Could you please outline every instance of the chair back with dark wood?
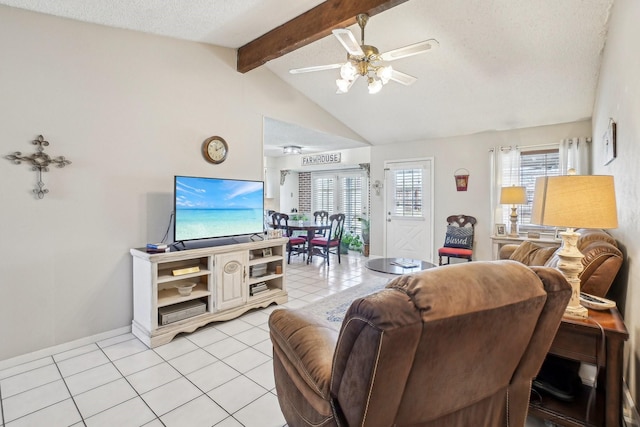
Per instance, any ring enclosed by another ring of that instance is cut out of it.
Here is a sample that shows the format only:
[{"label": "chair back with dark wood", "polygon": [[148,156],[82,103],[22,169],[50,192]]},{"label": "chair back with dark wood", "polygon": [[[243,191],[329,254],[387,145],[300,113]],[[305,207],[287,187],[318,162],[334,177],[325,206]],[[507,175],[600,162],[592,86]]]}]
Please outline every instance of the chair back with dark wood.
[{"label": "chair back with dark wood", "polygon": [[340,250],[340,244],[344,232],[345,214],[334,214],[329,217],[330,228],[325,236],[315,236],[309,243],[309,257],[307,262],[311,262],[314,255],[322,256],[326,261],[328,267],[330,264],[330,255],[332,254],[337,255],[339,264],[341,263]]},{"label": "chair back with dark wood", "polygon": [[465,259],[468,261],[472,261],[473,252],[474,228],[477,221],[475,217],[466,215],[452,215],[447,218],[447,231],[444,246],[438,250],[439,261],[439,265],[443,265],[443,257],[446,257],[447,261],[445,264],[450,264],[450,258],[456,258]]},{"label": "chair back with dark wood", "polygon": [[288,225],[289,217],[286,213],[275,212],[271,214],[272,221],[272,225],[274,229],[283,229],[283,237],[289,237],[289,227]]},{"label": "chair back with dark wood", "polygon": [[320,224],[326,224],[328,220],[329,216],[329,212],[322,210],[318,210],[320,211],[315,211],[313,214],[315,223]]},{"label": "chair back with dark wood", "polygon": [[272,224],[275,229],[283,229],[283,237],[288,237],[289,239],[287,246],[288,258],[288,263],[290,263],[292,253],[299,254],[303,254],[303,260],[307,251],[305,238],[292,235],[292,231],[289,227],[289,216],[284,213],[276,212],[272,214]]},{"label": "chair back with dark wood", "polygon": [[[323,210],[318,210],[313,213],[315,223],[324,225],[328,223],[329,214],[327,211]],[[327,230],[325,229],[320,229],[315,232],[316,236],[325,236]]]}]

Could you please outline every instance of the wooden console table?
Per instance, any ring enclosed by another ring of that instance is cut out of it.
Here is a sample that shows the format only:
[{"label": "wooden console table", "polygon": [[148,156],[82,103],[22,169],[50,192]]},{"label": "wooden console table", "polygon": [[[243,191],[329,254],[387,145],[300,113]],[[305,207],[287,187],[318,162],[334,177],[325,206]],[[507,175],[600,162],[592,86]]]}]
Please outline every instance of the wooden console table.
[{"label": "wooden console table", "polygon": [[[596,395],[591,408],[587,407],[591,386],[583,386],[574,402],[561,402],[546,394],[542,395],[542,401],[532,392],[529,408],[530,414],[563,426],[597,426],[618,427],[622,426],[622,396],[623,346],[629,335],[617,307],[606,311],[589,310],[589,318],[584,320],[563,319],[550,349],[551,354],[599,366]],[[602,342],[603,333],[605,342],[603,347]],[[589,414],[587,423],[587,409]],[[598,325],[602,326],[603,332]]]}]

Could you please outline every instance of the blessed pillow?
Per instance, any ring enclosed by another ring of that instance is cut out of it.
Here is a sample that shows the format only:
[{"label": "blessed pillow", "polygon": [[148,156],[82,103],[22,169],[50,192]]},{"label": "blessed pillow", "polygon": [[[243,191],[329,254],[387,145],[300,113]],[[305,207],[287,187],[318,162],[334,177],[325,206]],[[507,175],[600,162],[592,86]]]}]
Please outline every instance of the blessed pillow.
[{"label": "blessed pillow", "polygon": [[469,227],[461,227],[448,225],[445,240],[444,246],[446,247],[468,249],[472,249],[473,243],[473,228]]}]

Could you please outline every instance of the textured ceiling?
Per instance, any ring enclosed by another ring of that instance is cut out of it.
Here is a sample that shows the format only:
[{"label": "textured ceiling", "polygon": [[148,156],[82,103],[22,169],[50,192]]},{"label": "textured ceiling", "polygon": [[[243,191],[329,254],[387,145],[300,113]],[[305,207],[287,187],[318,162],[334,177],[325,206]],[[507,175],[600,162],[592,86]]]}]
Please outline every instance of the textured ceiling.
[{"label": "textured ceiling", "polygon": [[322,0],[171,0],[0,0],[1,4],[92,23],[212,44],[225,47],[237,48],[295,17],[320,4]]},{"label": "textured ceiling", "polygon": [[[390,81],[377,95],[369,95],[363,79],[356,82],[348,94],[334,94],[338,69],[291,76],[288,69],[343,62],[347,59],[344,50],[332,35],[265,64],[268,68],[372,144],[381,144],[568,122],[591,118],[598,75],[612,0],[411,0],[371,18],[366,28],[366,43],[377,46],[381,52],[430,38],[438,39],[440,47],[424,54],[394,61],[394,68],[417,77],[419,81],[407,87]],[[0,0],[3,4],[84,21],[237,48],[320,3],[316,0],[191,0],[179,1],[149,0],[132,2],[127,0]],[[273,155],[281,153],[282,141],[268,131],[295,133],[297,127],[273,121],[271,126],[265,125],[265,144]],[[359,146],[363,144],[316,134],[321,141],[306,151],[329,150],[345,145]],[[353,25],[352,31],[359,40],[360,29]]]}]

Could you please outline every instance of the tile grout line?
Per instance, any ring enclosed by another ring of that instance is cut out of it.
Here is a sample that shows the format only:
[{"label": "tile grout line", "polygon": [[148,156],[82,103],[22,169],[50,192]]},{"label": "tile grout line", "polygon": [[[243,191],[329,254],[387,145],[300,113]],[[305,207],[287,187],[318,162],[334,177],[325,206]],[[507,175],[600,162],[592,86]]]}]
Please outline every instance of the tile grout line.
[{"label": "tile grout line", "polygon": [[[308,289],[301,292],[301,297],[310,297],[316,293],[331,291],[328,295],[322,295],[320,299],[345,289],[338,289],[332,292],[332,284],[336,281],[346,281],[350,282],[355,281],[361,282],[364,279],[368,279],[361,275],[343,274],[334,270],[326,272],[319,276],[316,274],[308,275],[303,273],[305,266],[290,267],[291,277],[290,279],[308,282],[299,288],[311,286],[316,289]],[[185,379],[204,395],[205,395],[227,415],[226,419],[230,418],[241,424],[243,424],[233,415],[253,404],[258,400],[268,395],[277,396],[275,392],[275,388],[267,388],[252,378],[247,375],[248,371],[244,373],[235,368],[213,354],[213,353],[186,337],[189,342],[195,345],[194,349],[183,354],[188,354],[198,349],[203,350],[207,354],[211,356],[216,360],[223,363],[238,375],[234,378],[242,378],[249,381],[259,388],[258,390],[265,390],[257,397],[231,413],[223,407],[215,400],[208,396],[206,392],[187,377],[191,373],[184,375],[172,365],[170,360],[176,359],[167,359],[154,351],[154,354],[178,372],[180,377]],[[137,397],[141,398],[147,407],[148,407],[155,418],[148,422],[152,423],[156,421],[165,426],[165,424],[158,415],[147,403],[141,395],[133,386],[129,380],[106,353],[105,349],[111,346],[120,343],[115,343],[108,346],[102,346],[95,342],[95,347],[100,349],[101,353],[105,356],[107,360],[120,376],[120,378],[106,383],[108,384],[123,378],[126,382],[134,391],[136,396],[132,398],[92,415],[90,418],[103,412],[116,407]],[[106,363],[75,373],[67,377],[63,376],[59,365],[62,361],[58,362],[52,356],[49,356],[55,365],[58,372],[73,402],[77,412],[82,420],[82,424],[86,426],[86,421],[79,409],[78,405],[75,398],[72,394],[67,381],[72,376],[107,364]],[[225,359],[230,358],[242,351],[247,349],[251,349],[267,357],[266,361],[250,369],[251,370],[265,366],[273,361],[273,356],[262,351],[256,346],[260,345],[262,347],[269,338],[252,344],[237,340],[246,347],[242,349],[225,356]],[[292,307],[287,307],[287,303],[273,308],[295,308],[299,305],[305,306],[314,303],[301,298],[291,298],[289,302],[293,302]],[[268,332],[268,325],[265,329],[265,322],[256,324],[249,322],[245,322],[250,326],[249,330],[257,328],[262,331]],[[235,335],[230,335],[228,332],[218,329],[218,331],[228,338],[236,339]],[[2,396],[0,393],[0,411],[4,411]],[[233,380],[228,380],[214,388],[214,390],[227,384]],[[191,399],[175,408],[172,411],[191,402],[196,399]],[[85,393],[95,389],[106,384],[102,384],[82,392]],[[6,420],[4,417],[4,412],[0,412],[3,417],[1,426],[6,425]],[[140,352],[135,352],[116,360],[119,360],[136,354]],[[141,372],[157,365],[153,365],[136,372]],[[272,309],[265,312],[267,316],[274,310]],[[37,410],[24,415],[25,416],[37,412]],[[46,408],[39,408],[38,411]],[[132,341],[136,337],[131,337]],[[129,340],[124,340],[120,342],[125,342]],[[213,344],[217,341],[215,341],[209,344]],[[49,407],[54,404],[46,406]],[[155,350],[149,348],[146,349]]]},{"label": "tile grout line", "polygon": [[[58,365],[58,363],[52,355],[52,359],[55,366],[64,384],[75,407],[81,419],[81,421],[85,427],[86,427],[86,424],[83,416],[79,409],[79,408],[71,391]],[[42,410],[42,407],[41,409],[38,410]]]},{"label": "tile grout line", "polygon": [[[136,389],[130,382],[118,367],[115,365],[114,360],[111,359],[104,350],[104,348],[99,345],[96,342],[96,344],[100,350],[111,364],[121,376],[133,390],[136,394],[137,397],[148,407],[151,412],[162,425],[166,427],[164,423],[156,413],[148,404],[145,400]],[[104,409],[104,410],[92,415],[92,417],[104,412],[115,407],[131,400],[135,399],[135,397],[133,397],[110,408]],[[128,357],[142,352],[137,352],[139,353],[133,353],[130,355],[124,357]],[[118,380],[113,380],[115,381],[110,381],[113,382]],[[114,344],[112,345],[116,345],[118,344]],[[83,416],[83,420],[84,422],[84,418]],[[153,421],[152,419],[150,422]],[[149,423],[144,423],[147,424]]]},{"label": "tile grout line", "polygon": [[[255,399],[249,402],[232,413],[230,413],[223,407],[210,397],[208,396],[207,392],[205,392],[199,387],[195,384],[185,375],[182,376],[193,384],[197,388],[201,391],[218,406],[223,410],[230,416],[239,423],[243,424],[233,416],[244,408],[248,406],[264,396],[268,394],[274,394],[269,390],[268,390],[260,384],[255,381],[244,373],[238,370],[224,361],[223,359],[220,359],[202,347],[185,337],[188,340],[197,346],[197,347],[218,360],[219,362],[223,363],[231,369],[238,373],[238,377],[233,378],[235,379],[239,377],[244,377],[263,389],[267,391]],[[264,353],[254,348],[254,345],[247,345],[247,347],[259,352],[260,354],[264,354]],[[232,379],[218,386],[211,390],[212,391],[232,381]],[[244,349],[231,354],[227,356],[227,358],[237,354],[246,349]],[[257,366],[261,366],[267,363],[272,363],[272,357],[270,357],[270,360],[263,363]],[[229,338],[236,338],[218,329],[221,333],[225,334]],[[252,329],[258,327],[257,325],[252,325]],[[167,363],[171,364],[170,363],[167,359]],[[163,357],[159,355],[161,358]]]}]

